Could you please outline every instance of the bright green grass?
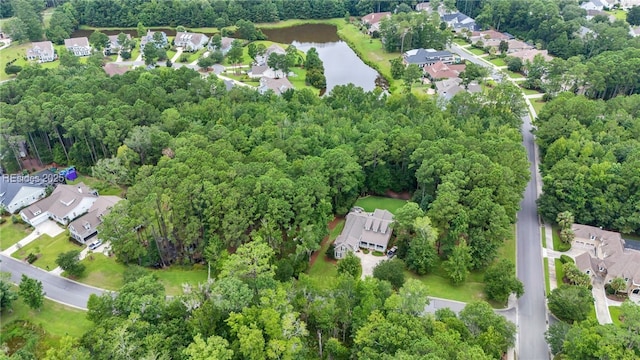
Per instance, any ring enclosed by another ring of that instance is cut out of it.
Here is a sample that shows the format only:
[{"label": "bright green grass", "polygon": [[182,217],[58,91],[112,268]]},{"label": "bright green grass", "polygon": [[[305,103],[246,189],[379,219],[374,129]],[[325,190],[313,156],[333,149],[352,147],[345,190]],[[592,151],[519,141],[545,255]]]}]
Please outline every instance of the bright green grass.
[{"label": "bright green grass", "polygon": [[611,10],[609,11],[604,11],[607,13],[613,15],[618,20],[622,20],[626,21],[627,13],[623,10]]},{"label": "bright green grass", "polygon": [[53,238],[46,234],[42,235],[35,240],[28,244],[11,255],[13,257],[21,260],[27,257],[30,252],[41,256],[32,264],[44,270],[52,270],[57,267],[55,260],[59,254],[73,250],[82,250],[82,246],[71,240],[66,232],[65,231]]},{"label": "bright green grass", "polygon": [[88,285],[109,290],[118,290],[123,284],[123,274],[126,268],[126,266],[115,261],[113,257],[110,258],[101,253],[95,253],[88,256],[80,262],[86,266],[83,276],[74,280]]},{"label": "bright green grass", "polygon": [[177,295],[182,294],[182,283],[188,283],[194,285],[201,283],[205,283],[207,280],[207,267],[200,265],[195,265],[192,267],[187,267],[173,266],[167,269],[153,270],[149,271],[158,277],[165,287],[167,295]]},{"label": "bright green grass", "polygon": [[561,259],[554,259],[554,262],[556,274],[556,279],[557,285],[558,287],[564,283],[564,278],[563,263],[559,260]]},{"label": "bright green grass", "polygon": [[473,54],[478,55],[478,56],[486,54],[486,52],[484,50],[476,48],[472,48],[470,49],[466,49]]},{"label": "bright green grass", "polygon": [[27,65],[28,63],[26,59],[26,51],[33,45],[30,43],[18,44],[17,42],[13,42],[10,46],[0,51],[0,63],[2,68],[0,70],[0,80],[5,80],[10,79],[15,77],[15,75],[7,75],[4,71],[4,65],[13,60],[17,60],[13,64],[23,67]]},{"label": "bright green grass", "polygon": [[78,178],[72,181],[67,181],[68,184],[73,185],[77,184],[82,182],[89,187],[98,191],[100,195],[112,195],[121,196],[123,192],[123,189],[98,179],[84,175],[79,175]]},{"label": "bright green grass", "polygon": [[0,250],[4,251],[5,250],[19,241],[31,233],[32,229],[26,225],[18,223],[19,224],[13,224],[10,216],[5,217],[7,221],[4,224],[0,225]]},{"label": "bright green grass", "polygon": [[516,264],[516,230],[515,225],[512,225],[512,230],[511,234],[512,234],[511,238],[505,240],[502,245],[498,250],[498,259],[509,259],[512,263]]},{"label": "bright green grass", "polygon": [[497,66],[502,67],[500,66],[505,66],[507,65],[503,58],[496,57],[496,58],[489,60],[491,63]]},{"label": "bright green grass", "polygon": [[469,41],[468,43],[466,40],[459,38],[454,38],[453,42],[457,44],[462,46],[469,45]]},{"label": "bright green grass", "polygon": [[324,280],[328,278],[333,278],[337,276],[337,269],[335,264],[327,258],[325,254],[328,248],[341,233],[345,224],[345,219],[339,221],[331,232],[330,232],[328,241],[326,241],[318,251],[319,251],[318,257],[312,266],[307,271],[310,277],[318,279],[321,286],[323,284],[328,285],[328,283]]},{"label": "bright green grass", "polygon": [[514,72],[507,69],[504,69],[504,70],[510,78],[515,79],[519,79],[524,78],[524,75],[520,73]]},{"label": "bright green grass", "polygon": [[546,295],[549,295],[551,290],[550,288],[549,269],[549,264],[548,260],[550,260],[546,257],[544,257],[543,260],[544,269],[545,277],[545,283]]},{"label": "bright green grass", "polygon": [[545,248],[546,248],[546,243],[547,245],[546,238],[546,233],[545,228],[543,225],[540,229],[542,237],[542,247]]},{"label": "bright green grass", "polygon": [[541,99],[531,99],[531,103],[533,107],[536,112],[536,114],[539,114],[542,110],[546,102],[545,102]]},{"label": "bright green grass", "polygon": [[306,70],[300,67],[296,67],[291,69],[295,76],[289,76],[289,80],[292,84],[296,90],[307,89],[312,91],[317,94],[319,94],[320,90],[306,84]]},{"label": "bright green grass", "polygon": [[615,324],[621,327],[622,323],[620,319],[621,314],[621,310],[619,306],[608,306],[611,318],[614,324]]},{"label": "bright green grass", "polygon": [[[27,320],[34,324],[41,325],[48,334],[61,337],[67,335],[75,337],[80,337],[92,327],[92,323],[86,319],[86,315],[85,311],[62,305],[56,302],[46,299],[41,310],[31,310],[20,298],[13,303],[13,312],[3,312],[0,317],[0,328],[4,328],[5,325],[15,320]],[[17,287],[14,287],[13,291],[18,291]]]},{"label": "bright green grass", "polygon": [[204,48],[192,53],[184,53],[183,51],[183,54],[187,54],[189,56],[188,61],[188,63],[191,63],[198,60],[206,51],[206,48]]},{"label": "bright green grass", "polygon": [[553,242],[553,249],[557,251],[564,252],[568,251],[571,247],[571,245],[569,244],[564,243],[560,241],[559,232],[559,227],[557,226],[553,226],[552,230]]},{"label": "bright green grass", "polygon": [[537,90],[522,88],[523,93],[526,95],[532,95],[541,94],[544,93]]},{"label": "bright green grass", "polygon": [[137,48],[132,49],[131,54],[131,58],[128,60],[125,61],[135,61],[138,57],[140,54],[140,52],[139,47],[135,47]]},{"label": "bright green grass", "polygon": [[[177,52],[177,51],[169,49],[170,50],[166,50],[167,60],[171,60],[175,55]],[[176,60],[177,62],[177,59]]]},{"label": "bright green grass", "polygon": [[43,15],[43,19],[44,27],[45,29],[49,27],[51,18],[55,9],[53,8],[49,8],[44,11],[42,15]]},{"label": "bright green grass", "polygon": [[440,259],[435,268],[434,272],[424,276],[420,276],[405,269],[405,277],[417,279],[427,286],[429,291],[429,295],[431,296],[466,302],[470,302],[476,300],[486,300],[483,290],[484,288],[483,280],[484,272],[472,272],[464,283],[458,286],[452,285],[443,268]]},{"label": "bright green grass", "polygon": [[232,72],[226,72],[221,75],[241,82],[242,82],[246,84],[254,86],[258,86],[259,84],[259,80],[248,77],[248,75],[244,74],[235,74]]},{"label": "bright green grass", "polygon": [[358,199],[354,205],[361,207],[368,212],[372,212],[376,209],[382,209],[387,210],[392,213],[395,213],[400,207],[404,206],[408,201],[404,200],[390,198],[377,196],[367,196]]}]

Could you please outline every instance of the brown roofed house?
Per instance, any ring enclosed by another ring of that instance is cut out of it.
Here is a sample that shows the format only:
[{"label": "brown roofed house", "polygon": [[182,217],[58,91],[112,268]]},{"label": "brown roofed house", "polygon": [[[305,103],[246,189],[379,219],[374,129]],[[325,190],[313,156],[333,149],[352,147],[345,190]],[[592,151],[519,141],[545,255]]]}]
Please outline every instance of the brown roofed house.
[{"label": "brown roofed house", "polygon": [[106,63],[103,68],[105,72],[106,73],[111,77],[115,75],[122,75],[131,69],[129,66],[121,65],[119,65],[115,63]]},{"label": "brown roofed house", "polygon": [[446,79],[459,77],[460,73],[461,73],[465,70],[466,66],[465,64],[451,64],[447,65],[442,62],[437,62],[437,63],[430,65],[425,66],[424,69],[430,79],[434,81],[441,79]]},{"label": "brown roofed house", "polygon": [[20,215],[24,221],[34,226],[50,218],[55,221],[63,225],[67,225],[71,221],[88,211],[99,196],[95,190],[91,189],[81,182],[75,185],[65,185],[61,184],[57,186],[51,195],[35,203],[20,211]]},{"label": "brown roofed house", "polygon": [[87,213],[76,219],[69,224],[68,227],[71,237],[84,245],[89,239],[97,234],[97,228],[102,222],[104,216],[108,214],[113,206],[118,202],[122,200],[120,197],[114,196],[99,196],[89,209]]},{"label": "brown roofed house", "polygon": [[380,12],[378,13],[371,13],[366,15],[361,18],[362,23],[368,26],[368,33],[371,34],[375,31],[379,31],[379,24],[382,19],[392,16],[390,12]]}]

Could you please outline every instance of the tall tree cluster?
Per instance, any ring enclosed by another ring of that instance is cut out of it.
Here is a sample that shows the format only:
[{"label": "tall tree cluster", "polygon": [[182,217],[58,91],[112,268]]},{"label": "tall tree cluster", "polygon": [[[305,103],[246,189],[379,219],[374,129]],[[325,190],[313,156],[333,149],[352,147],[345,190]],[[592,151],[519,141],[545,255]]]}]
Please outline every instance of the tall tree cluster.
[{"label": "tall tree cluster", "polygon": [[36,0],[12,0],[7,3],[9,3],[14,17],[7,21],[2,27],[2,31],[6,33],[15,41],[23,42],[24,41],[38,41],[42,39],[43,31],[43,20],[41,14],[45,7],[44,2]]},{"label": "tall tree cluster", "polygon": [[572,213],[577,223],[593,225],[627,233],[640,231],[640,154],[640,95],[617,97],[608,101],[594,100],[564,92],[556,99],[545,106],[536,121],[535,133],[540,150],[543,193],[538,204],[541,215],[550,221],[554,221],[559,213],[567,211]]},{"label": "tall tree cluster", "polygon": [[398,52],[418,48],[431,48],[441,50],[445,48],[452,40],[453,35],[451,31],[447,29],[441,29],[439,16],[435,13],[429,14],[425,12],[411,12],[407,13],[398,13],[393,15],[389,18],[384,18],[380,23],[380,36],[383,41],[384,49],[388,52]]}]

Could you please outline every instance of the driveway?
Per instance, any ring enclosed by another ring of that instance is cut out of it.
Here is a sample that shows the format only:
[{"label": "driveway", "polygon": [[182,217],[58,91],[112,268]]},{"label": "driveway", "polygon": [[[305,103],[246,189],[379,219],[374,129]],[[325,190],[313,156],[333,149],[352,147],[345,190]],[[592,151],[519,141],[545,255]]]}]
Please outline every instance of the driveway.
[{"label": "driveway", "polygon": [[373,276],[373,269],[382,261],[388,258],[385,256],[375,256],[370,253],[366,254],[361,251],[354,252],[354,254],[361,259],[362,271],[362,280],[367,276]]},{"label": "driveway", "polygon": [[20,248],[25,246],[39,237],[43,234],[47,234],[51,237],[54,237],[65,231],[58,224],[51,220],[47,220],[42,223],[37,225],[32,233],[28,235],[24,238],[12,246],[3,251],[2,250],[2,254],[9,256]]}]

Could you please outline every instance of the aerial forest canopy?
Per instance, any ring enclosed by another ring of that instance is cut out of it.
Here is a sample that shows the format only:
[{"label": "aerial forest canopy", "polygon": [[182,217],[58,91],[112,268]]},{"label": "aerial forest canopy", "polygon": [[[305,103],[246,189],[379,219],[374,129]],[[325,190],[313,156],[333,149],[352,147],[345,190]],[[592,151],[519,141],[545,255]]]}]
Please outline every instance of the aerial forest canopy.
[{"label": "aerial forest canopy", "polygon": [[460,94],[443,110],[434,100],[402,95],[383,96],[378,92],[366,93],[352,85],[336,87],[327,97],[319,98],[309,91],[292,91],[282,96],[262,95],[251,89],[235,88],[228,92],[214,76],[203,80],[197,72],[185,68],[145,71],[140,69],[109,79],[99,67],[82,66],[54,69],[27,67],[16,80],[0,86],[3,165],[10,169],[19,138],[25,140],[42,162],[75,165],[82,172],[95,174],[118,185],[128,185],[127,199],[106,217],[100,234],[111,243],[120,261],[151,265],[200,262],[209,254],[261,237],[282,258],[303,269],[307,258],[326,233],[331,214],[345,214],[360,194],[382,194],[389,190],[414,192],[414,198],[431,218],[445,242],[454,244],[465,238],[472,250],[474,268],[486,267],[495,257],[497,248],[509,235],[528,176],[528,166],[519,131],[522,100],[519,91],[511,85],[499,85],[482,95]]},{"label": "aerial forest canopy", "polygon": [[569,211],[574,214],[577,223],[594,225],[627,233],[640,232],[640,95],[617,97],[608,101],[592,100],[565,92],[544,107],[536,121],[537,128],[535,132],[539,146],[542,163],[540,168],[543,176],[543,194],[539,200],[539,211],[547,219],[553,221],[560,212]]}]

